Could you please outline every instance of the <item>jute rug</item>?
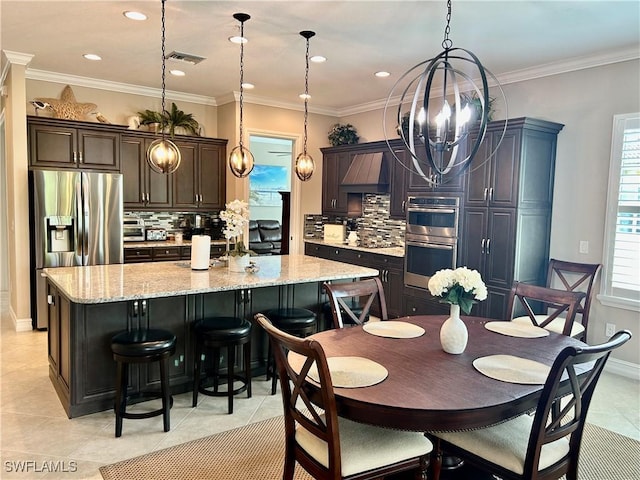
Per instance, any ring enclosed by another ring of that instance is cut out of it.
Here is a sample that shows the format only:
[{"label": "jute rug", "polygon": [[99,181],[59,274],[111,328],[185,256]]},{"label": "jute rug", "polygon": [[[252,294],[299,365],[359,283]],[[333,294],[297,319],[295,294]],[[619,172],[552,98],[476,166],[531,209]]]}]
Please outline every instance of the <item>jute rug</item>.
[{"label": "jute rug", "polygon": [[[105,480],[276,480],[281,478],[284,452],[284,425],[282,417],[274,418],[158,451],[113,464],[101,467],[100,472]],[[580,456],[579,480],[632,480],[640,478],[640,442],[593,425],[587,424]],[[295,472],[295,480],[311,480],[310,476],[297,465]]]}]

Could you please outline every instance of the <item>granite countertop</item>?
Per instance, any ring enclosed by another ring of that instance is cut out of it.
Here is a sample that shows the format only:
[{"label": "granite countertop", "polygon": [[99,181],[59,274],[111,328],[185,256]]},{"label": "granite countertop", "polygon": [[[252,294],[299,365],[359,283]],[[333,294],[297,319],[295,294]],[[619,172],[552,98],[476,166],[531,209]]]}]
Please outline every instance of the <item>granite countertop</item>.
[{"label": "granite countertop", "polygon": [[[174,240],[167,240],[165,241],[147,241],[125,242],[123,243],[124,249],[131,248],[156,247],[163,247],[186,246],[191,246],[192,243],[191,240],[183,240],[180,244]],[[227,241],[223,239],[224,240],[211,240],[212,245],[226,245]]]},{"label": "granite countertop", "polygon": [[48,268],[42,271],[62,294],[74,303],[87,304],[102,303],[149,298],[174,296],[292,284],[375,276],[379,274],[379,270],[302,255],[284,255],[282,256],[257,256],[252,259],[260,267],[260,271],[254,274],[229,272],[226,266],[212,267],[205,271],[192,271],[189,261],[101,265],[97,266]]},{"label": "granite countertop", "polygon": [[353,246],[346,244],[339,244],[327,242],[317,239],[305,239],[305,242],[318,244],[332,247],[336,247],[376,254],[400,257],[404,257],[405,253],[404,246],[376,247]]}]

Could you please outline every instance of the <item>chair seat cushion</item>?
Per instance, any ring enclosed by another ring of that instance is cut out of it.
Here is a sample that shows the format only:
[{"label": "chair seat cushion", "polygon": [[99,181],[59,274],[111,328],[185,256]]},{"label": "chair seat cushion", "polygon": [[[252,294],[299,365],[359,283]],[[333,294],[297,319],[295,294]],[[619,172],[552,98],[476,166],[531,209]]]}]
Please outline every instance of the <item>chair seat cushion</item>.
[{"label": "chair seat cushion", "polygon": [[[564,329],[565,319],[564,317],[558,317],[553,320],[546,326],[544,328],[555,333],[562,334]],[[581,335],[585,330],[584,326],[580,323],[574,321],[572,327],[570,335],[572,337],[577,337]],[[511,319],[512,321],[523,324],[531,325],[531,319],[527,316],[522,316]],[[548,317],[545,315],[535,315],[536,319],[540,322],[544,321]]]},{"label": "chair seat cushion", "polygon": [[135,329],[130,331],[124,331],[117,334],[112,338],[111,345],[112,352],[119,355],[128,356],[144,356],[163,353],[170,350],[175,349],[176,341],[176,336],[172,333],[168,331],[160,329]]},{"label": "chair seat cushion", "polygon": [[[342,476],[348,476],[408,459],[425,455],[431,452],[433,447],[432,443],[421,433],[388,429],[359,423],[339,417],[340,444],[342,463]],[[328,457],[327,444],[306,430],[298,426],[295,437],[298,444],[316,460],[328,468]]]},{"label": "chair seat cushion", "polygon": [[248,320],[237,317],[211,317],[199,321],[194,327],[197,335],[202,335],[214,340],[223,340],[228,339],[241,338],[249,335],[251,330],[251,324]]},{"label": "chair seat cushion", "polygon": [[[523,474],[525,457],[532,426],[532,417],[525,414],[503,423],[487,428],[462,432],[436,432],[432,434],[473,454],[505,468],[518,474]],[[538,470],[543,470],[565,457],[569,452],[569,442],[566,436],[542,447]]]},{"label": "chair seat cushion", "polygon": [[310,310],[302,308],[282,308],[268,311],[265,314],[277,327],[286,329],[287,328],[300,328],[312,325],[316,322],[316,314]]}]

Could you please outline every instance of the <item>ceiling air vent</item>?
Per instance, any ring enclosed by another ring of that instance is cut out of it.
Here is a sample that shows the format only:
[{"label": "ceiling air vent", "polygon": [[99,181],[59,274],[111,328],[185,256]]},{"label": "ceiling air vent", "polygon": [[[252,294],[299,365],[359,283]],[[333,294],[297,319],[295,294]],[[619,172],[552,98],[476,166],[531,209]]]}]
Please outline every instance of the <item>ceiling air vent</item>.
[{"label": "ceiling air vent", "polygon": [[195,65],[205,60],[205,58],[190,54],[173,51],[166,56],[167,59],[172,60],[183,62]]}]

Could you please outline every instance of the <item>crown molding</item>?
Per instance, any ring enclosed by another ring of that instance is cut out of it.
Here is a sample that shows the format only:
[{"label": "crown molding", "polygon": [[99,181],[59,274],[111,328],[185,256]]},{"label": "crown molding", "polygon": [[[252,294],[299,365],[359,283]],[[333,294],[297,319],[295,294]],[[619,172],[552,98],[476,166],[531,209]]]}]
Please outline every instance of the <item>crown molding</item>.
[{"label": "crown molding", "polygon": [[[304,111],[304,104],[278,101],[267,97],[264,97],[248,94],[244,91],[243,96],[243,102],[253,104],[298,111]],[[337,109],[308,105],[308,112],[316,114],[337,117],[339,112]],[[240,92],[234,91],[224,95],[216,97],[217,104],[220,105],[239,101]]]},{"label": "crown molding", "polygon": [[[576,71],[617,63],[621,63],[626,61],[635,60],[640,58],[640,49],[637,47],[630,47],[630,48],[609,52],[602,54],[578,57],[567,60],[549,63],[530,68],[523,69],[505,73],[496,76],[501,85],[519,82]],[[375,110],[383,109],[388,99],[382,99],[336,110],[339,117],[369,112]],[[397,105],[400,100],[400,95],[389,100],[389,105]],[[490,83],[496,84],[490,80]]]},{"label": "crown molding", "polygon": [[[64,84],[69,84],[102,90],[159,98],[162,93],[161,89],[91,78],[34,69],[27,69],[26,74],[26,79],[35,80]],[[176,101],[181,101],[212,106],[217,106],[216,99],[212,97],[190,94],[176,91],[166,90],[165,96]]]},{"label": "crown molding", "polygon": [[24,65],[28,65],[31,61],[35,55],[5,50],[3,50],[4,54],[8,61],[12,64]]}]

